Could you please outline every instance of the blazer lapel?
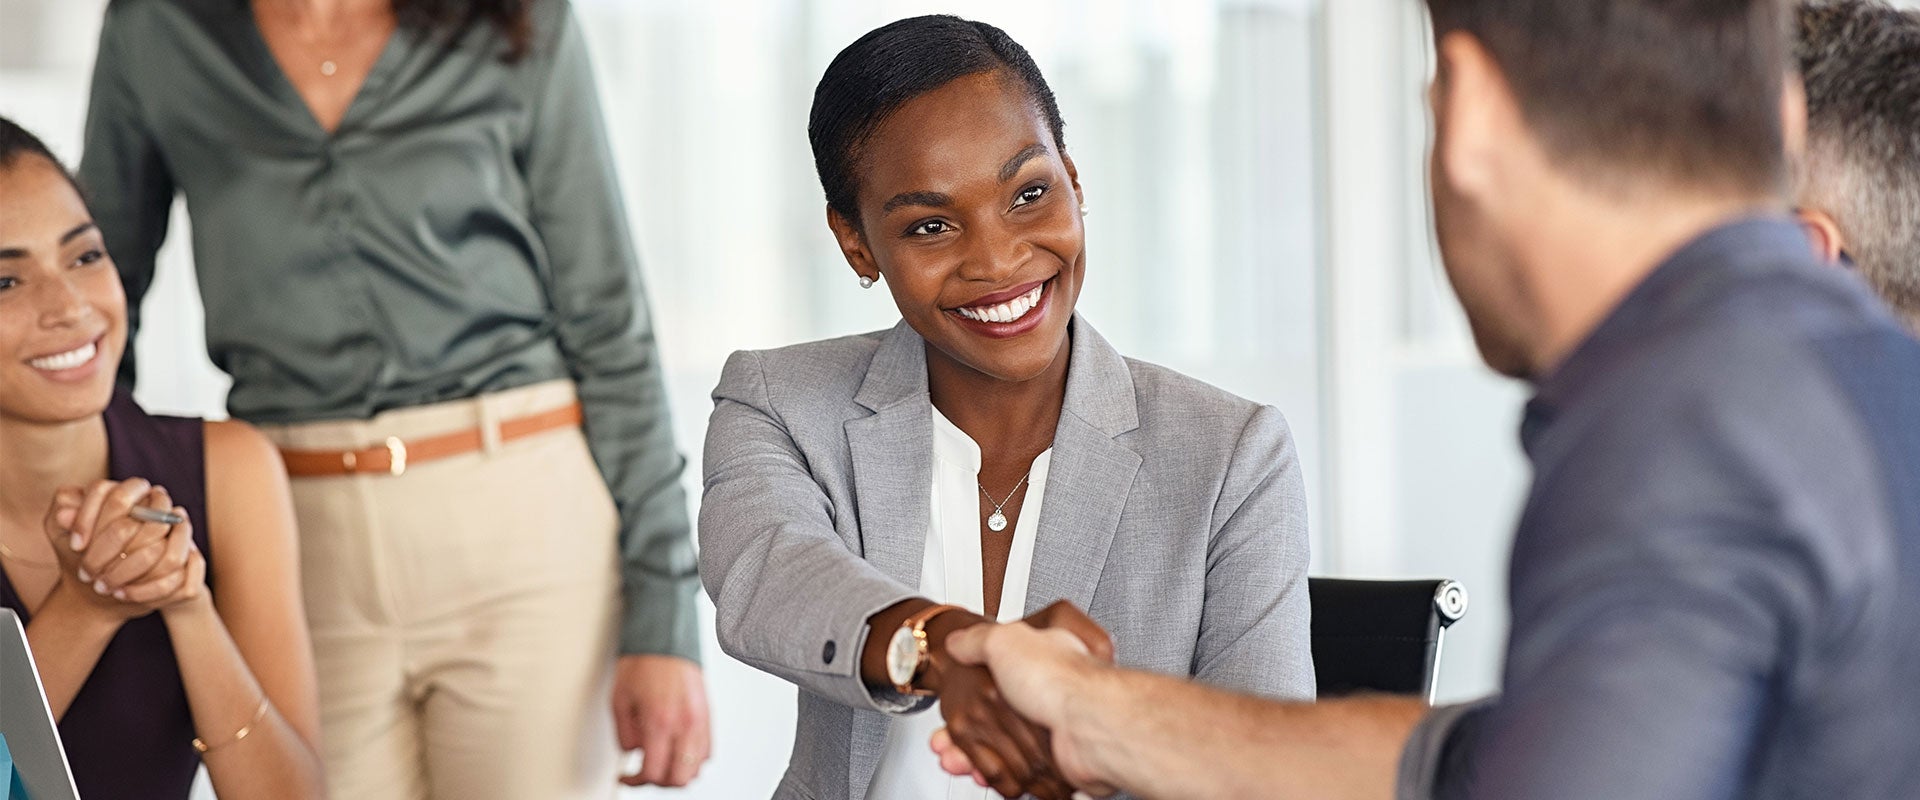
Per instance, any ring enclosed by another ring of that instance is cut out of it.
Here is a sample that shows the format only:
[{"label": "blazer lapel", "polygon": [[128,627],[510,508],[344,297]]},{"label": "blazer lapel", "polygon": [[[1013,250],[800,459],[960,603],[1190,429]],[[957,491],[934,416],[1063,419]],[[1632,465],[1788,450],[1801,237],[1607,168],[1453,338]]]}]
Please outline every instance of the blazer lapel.
[{"label": "blazer lapel", "polygon": [[909,587],[918,587],[930,514],[932,420],[927,396],[924,344],[903,321],[886,335],[854,400],[875,413],[845,423],[853,468],[862,556],[886,575]]},{"label": "blazer lapel", "polygon": [[1115,438],[1139,426],[1131,371],[1123,358],[1084,320],[1076,316],[1072,330],[1073,339],[1066,394],[1054,444],[1027,595],[1027,613],[1033,613],[1059,599],[1067,599],[1084,609],[1090,606],[1142,458]]},{"label": "blazer lapel", "polygon": [[[903,321],[885,336],[854,400],[874,413],[843,424],[850,449],[862,556],[882,573],[908,587],[919,587],[930,515],[932,418],[927,393],[924,341]],[[849,800],[862,798],[875,773],[888,730],[888,717],[877,712],[858,710],[854,713],[848,772]]]}]

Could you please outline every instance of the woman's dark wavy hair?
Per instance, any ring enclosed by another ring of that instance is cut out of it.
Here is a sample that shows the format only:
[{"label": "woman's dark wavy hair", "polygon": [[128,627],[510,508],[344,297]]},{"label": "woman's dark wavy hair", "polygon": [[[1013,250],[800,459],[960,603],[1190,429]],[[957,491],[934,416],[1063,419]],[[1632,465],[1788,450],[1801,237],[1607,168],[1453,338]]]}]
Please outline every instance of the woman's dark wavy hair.
[{"label": "woman's dark wavy hair", "polygon": [[1054,95],[1028,51],[997,27],[948,15],[931,15],[900,20],[873,30],[846,47],[830,63],[817,86],[811,110],[808,131],[817,170],[829,207],[857,228],[860,220],[857,207],[858,173],[864,144],[881,122],[907,102],[962,77],[1000,70],[1024,89],[1049,126],[1057,150],[1064,155],[1063,121]]},{"label": "woman's dark wavy hair", "polygon": [[449,33],[458,36],[477,24],[491,24],[508,42],[507,62],[515,62],[525,56],[531,48],[533,33],[531,14],[533,0],[392,0],[392,7],[399,26],[421,33]]}]

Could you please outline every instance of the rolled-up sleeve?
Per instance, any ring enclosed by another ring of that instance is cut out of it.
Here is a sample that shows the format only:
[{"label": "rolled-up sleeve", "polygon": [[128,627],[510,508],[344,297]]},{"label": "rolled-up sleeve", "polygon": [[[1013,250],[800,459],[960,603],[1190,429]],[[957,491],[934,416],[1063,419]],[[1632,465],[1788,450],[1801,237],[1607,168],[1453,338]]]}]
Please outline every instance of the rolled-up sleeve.
[{"label": "rolled-up sleeve", "polygon": [[1484,710],[1491,700],[1472,703],[1435,707],[1418,723],[1410,735],[1401,756],[1395,794],[1396,800],[1427,800],[1435,796],[1441,774],[1458,771],[1464,765],[1447,765],[1448,756],[1462,752],[1457,748],[1448,749],[1456,732],[1469,726],[1474,715]]},{"label": "rolled-up sleeve", "polygon": [[1674,800],[1728,800],[1744,796],[1754,745],[1768,713],[1778,654],[1799,629],[1819,583],[1807,561],[1734,509],[1702,510],[1686,518],[1664,520],[1654,545],[1585,561],[1580,574],[1564,574],[1554,590],[1526,596],[1531,607],[1516,617],[1503,694],[1483,707],[1438,710],[1420,725],[1402,755],[1399,798],[1553,798],[1557,800],[1658,797]]},{"label": "rolled-up sleeve", "polygon": [[619,509],[625,611],[619,646],[623,654],[665,654],[700,660],[696,605],[698,579],[692,547],[687,497],[679,482],[686,462],[674,444],[658,349],[605,131],[586,45],[570,11],[552,44],[550,73],[540,94],[527,142],[525,167],[535,222],[551,264],[547,281],[557,336],[579,390],[590,448]]}]

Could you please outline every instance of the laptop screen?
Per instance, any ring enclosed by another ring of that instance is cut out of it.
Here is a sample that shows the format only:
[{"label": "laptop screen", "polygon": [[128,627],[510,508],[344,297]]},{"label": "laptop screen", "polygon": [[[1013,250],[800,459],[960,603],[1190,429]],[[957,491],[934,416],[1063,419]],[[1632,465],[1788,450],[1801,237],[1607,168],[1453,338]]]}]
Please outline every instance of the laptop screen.
[{"label": "laptop screen", "polygon": [[[0,730],[27,795],[33,800],[78,800],[70,769],[18,616],[10,609],[0,608]],[[4,786],[9,776],[0,775],[0,786]]]}]

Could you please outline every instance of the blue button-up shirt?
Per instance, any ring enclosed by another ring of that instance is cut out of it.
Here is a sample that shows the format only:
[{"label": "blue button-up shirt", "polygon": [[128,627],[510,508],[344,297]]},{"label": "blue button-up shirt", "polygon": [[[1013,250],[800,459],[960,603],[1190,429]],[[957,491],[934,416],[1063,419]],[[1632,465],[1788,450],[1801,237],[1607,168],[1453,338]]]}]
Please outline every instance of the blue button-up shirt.
[{"label": "blue button-up shirt", "polygon": [[1848,274],[1814,264],[1800,232],[1784,221],[1750,220],[1719,228],[1685,247],[1649,276],[1554,372],[1539,382],[1521,432],[1536,478],[1516,536],[1511,564],[1512,626],[1501,697],[1480,704],[1435,710],[1416,730],[1401,761],[1402,798],[1908,798],[1920,796],[1920,349]]}]

